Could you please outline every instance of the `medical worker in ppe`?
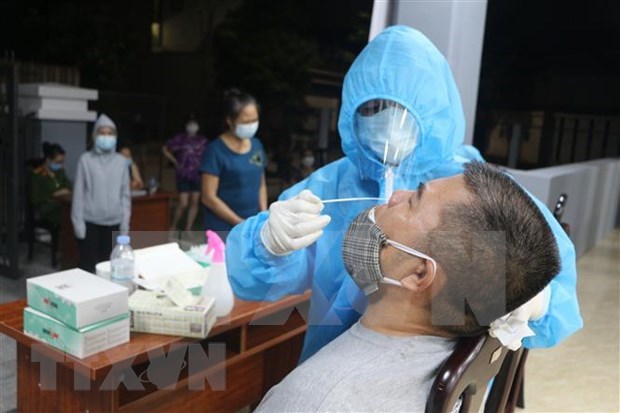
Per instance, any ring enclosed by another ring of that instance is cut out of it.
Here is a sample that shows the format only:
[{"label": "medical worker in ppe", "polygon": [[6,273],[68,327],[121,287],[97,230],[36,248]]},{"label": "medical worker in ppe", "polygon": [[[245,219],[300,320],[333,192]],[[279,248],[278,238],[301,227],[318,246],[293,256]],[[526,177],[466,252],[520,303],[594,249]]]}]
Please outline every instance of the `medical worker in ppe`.
[{"label": "medical worker in ppe", "polygon": [[[277,300],[286,295],[312,290],[310,313],[301,360],[305,360],[356,322],[365,308],[367,291],[360,290],[346,273],[340,253],[344,234],[349,224],[361,211],[370,207],[369,202],[352,202],[324,205],[321,200],[362,197],[381,197],[387,200],[396,189],[414,189],[424,182],[461,173],[465,162],[482,158],[474,147],[463,145],[465,122],[459,94],[447,61],[423,34],[407,26],[393,26],[385,30],[366,46],[354,62],[345,77],[338,125],[345,157],[323,167],[304,180],[283,193],[267,212],[260,213],[234,228],[227,241],[227,267],[235,295],[250,300]],[[547,207],[536,199],[555,235],[562,260],[562,270],[552,282],[549,302],[541,304],[547,309],[545,316],[529,324],[537,335],[524,340],[525,347],[549,347],[581,328],[582,324],[575,292],[576,275],[574,247]]]}]

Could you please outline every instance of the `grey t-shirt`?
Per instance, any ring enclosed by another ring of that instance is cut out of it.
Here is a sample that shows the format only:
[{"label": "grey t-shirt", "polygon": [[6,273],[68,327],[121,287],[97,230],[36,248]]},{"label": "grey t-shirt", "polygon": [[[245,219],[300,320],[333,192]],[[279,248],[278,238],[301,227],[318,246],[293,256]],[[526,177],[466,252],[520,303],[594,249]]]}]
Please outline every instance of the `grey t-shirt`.
[{"label": "grey t-shirt", "polygon": [[258,407],[256,412],[323,412],[327,411],[374,412],[424,412],[427,397],[439,367],[453,351],[456,340],[432,336],[393,337],[381,334],[364,327],[359,321],[349,329],[295,369],[280,383],[269,391]]}]

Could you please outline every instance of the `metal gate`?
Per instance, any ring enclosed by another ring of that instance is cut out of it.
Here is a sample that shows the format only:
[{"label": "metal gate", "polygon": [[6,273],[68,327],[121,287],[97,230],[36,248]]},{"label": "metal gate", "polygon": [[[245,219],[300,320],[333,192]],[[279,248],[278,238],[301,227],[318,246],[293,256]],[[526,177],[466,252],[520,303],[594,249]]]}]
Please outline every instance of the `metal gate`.
[{"label": "metal gate", "polygon": [[10,276],[16,279],[19,275],[19,254],[18,235],[20,214],[19,212],[20,198],[22,194],[20,183],[20,159],[18,135],[18,109],[17,100],[18,68],[16,63],[11,61],[0,64],[0,275]]}]

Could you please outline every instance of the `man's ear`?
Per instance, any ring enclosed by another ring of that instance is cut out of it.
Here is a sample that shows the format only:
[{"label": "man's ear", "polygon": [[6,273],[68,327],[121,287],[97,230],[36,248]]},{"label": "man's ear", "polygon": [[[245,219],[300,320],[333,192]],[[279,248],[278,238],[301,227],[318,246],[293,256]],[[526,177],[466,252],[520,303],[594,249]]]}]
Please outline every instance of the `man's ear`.
[{"label": "man's ear", "polygon": [[405,288],[413,292],[420,292],[425,290],[432,285],[436,271],[434,271],[433,263],[425,259],[420,259],[418,264],[416,264],[411,273],[400,280],[404,288]]}]

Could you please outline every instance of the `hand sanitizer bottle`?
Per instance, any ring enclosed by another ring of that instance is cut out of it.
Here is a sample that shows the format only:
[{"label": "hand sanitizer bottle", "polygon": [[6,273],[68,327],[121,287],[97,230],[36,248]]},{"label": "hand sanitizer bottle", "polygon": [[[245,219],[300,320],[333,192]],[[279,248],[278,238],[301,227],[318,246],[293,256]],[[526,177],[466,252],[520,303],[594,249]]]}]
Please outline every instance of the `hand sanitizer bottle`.
[{"label": "hand sanitizer bottle", "polygon": [[219,236],[213,231],[209,230],[206,232],[207,238],[207,254],[212,254],[212,259],[208,276],[202,290],[202,296],[215,297],[215,313],[218,318],[227,315],[231,312],[234,305],[234,296],[228,278],[225,260],[225,244]]}]

